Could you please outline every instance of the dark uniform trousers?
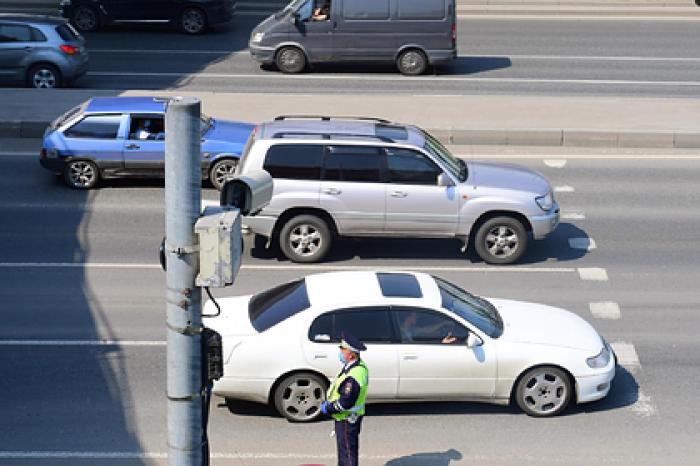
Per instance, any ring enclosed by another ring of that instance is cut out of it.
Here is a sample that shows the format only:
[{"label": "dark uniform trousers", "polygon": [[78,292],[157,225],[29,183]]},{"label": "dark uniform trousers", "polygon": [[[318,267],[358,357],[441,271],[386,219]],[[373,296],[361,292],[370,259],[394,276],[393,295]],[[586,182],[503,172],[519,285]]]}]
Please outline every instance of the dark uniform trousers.
[{"label": "dark uniform trousers", "polygon": [[359,443],[359,436],[364,415],[357,418],[356,422],[352,423],[346,420],[342,421],[335,421],[335,434],[337,443],[338,461],[338,466],[358,466],[359,461],[358,457]]}]

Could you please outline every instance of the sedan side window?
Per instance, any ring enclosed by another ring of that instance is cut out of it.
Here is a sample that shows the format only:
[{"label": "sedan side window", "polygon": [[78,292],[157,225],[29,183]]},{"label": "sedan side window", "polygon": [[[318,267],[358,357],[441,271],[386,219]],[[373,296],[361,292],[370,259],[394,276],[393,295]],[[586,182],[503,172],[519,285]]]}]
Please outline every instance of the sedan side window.
[{"label": "sedan side window", "polygon": [[389,175],[389,182],[397,184],[430,185],[435,186],[437,183],[437,178],[441,171],[433,162],[429,160],[420,152],[408,149],[394,148],[387,148],[387,163]]},{"label": "sedan side window", "polygon": [[116,139],[121,121],[121,115],[95,115],[91,116],[87,116],[64,132],[66,137],[73,138],[106,139]]},{"label": "sedan side window", "polygon": [[319,343],[339,343],[343,332],[350,333],[365,343],[391,343],[397,340],[395,334],[388,309],[384,307],[363,307],[365,308],[344,309],[324,314],[314,320],[309,330],[309,340]]},{"label": "sedan side window", "polygon": [[450,318],[434,311],[410,308],[393,308],[392,311],[397,321],[401,336],[402,343],[407,344],[451,344],[464,343],[468,335],[468,330],[462,325]]},{"label": "sedan side window", "polygon": [[329,343],[332,341],[333,327],[333,315],[330,313],[326,313],[319,316],[315,319],[310,327],[308,336],[309,340],[318,343]]},{"label": "sedan side window", "polygon": [[134,140],[165,140],[165,135],[164,118],[157,116],[132,116],[129,131],[129,139]]}]

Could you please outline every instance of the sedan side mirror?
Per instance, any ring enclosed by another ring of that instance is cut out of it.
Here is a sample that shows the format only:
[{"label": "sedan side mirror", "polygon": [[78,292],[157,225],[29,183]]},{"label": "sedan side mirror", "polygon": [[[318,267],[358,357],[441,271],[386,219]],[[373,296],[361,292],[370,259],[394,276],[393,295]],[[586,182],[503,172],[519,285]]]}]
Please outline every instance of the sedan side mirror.
[{"label": "sedan side mirror", "polygon": [[439,174],[437,178],[437,182],[438,186],[443,187],[455,186],[452,180],[445,172]]},{"label": "sedan side mirror", "polygon": [[470,332],[467,337],[466,342],[466,346],[469,348],[474,348],[483,345],[483,341],[479,336],[472,332]]}]

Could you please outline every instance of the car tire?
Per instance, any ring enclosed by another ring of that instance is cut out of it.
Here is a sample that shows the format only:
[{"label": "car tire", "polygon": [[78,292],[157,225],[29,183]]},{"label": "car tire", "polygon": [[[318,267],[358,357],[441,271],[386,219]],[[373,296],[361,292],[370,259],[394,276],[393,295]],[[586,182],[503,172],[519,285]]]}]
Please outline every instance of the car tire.
[{"label": "car tire", "polygon": [[99,29],[100,23],[99,15],[96,9],[89,6],[78,6],[71,15],[70,22],[81,32],[93,32]]},{"label": "car tire", "polygon": [[178,20],[178,25],[181,32],[191,35],[195,35],[203,33],[207,28],[207,18],[205,12],[198,8],[185,8],[180,14]]},{"label": "car tire", "polygon": [[38,64],[31,67],[27,75],[27,86],[35,88],[52,89],[61,87],[62,83],[62,77],[60,72],[56,66],[46,63]]},{"label": "car tire", "polygon": [[534,417],[547,417],[559,415],[567,407],[573,396],[573,388],[569,375],[559,368],[550,366],[532,368],[520,377],[515,391],[516,401],[519,407],[528,415]]},{"label": "car tire", "polygon": [[93,162],[85,160],[72,160],[66,164],[64,171],[64,177],[67,184],[74,189],[92,189],[97,185],[100,175],[97,167]]},{"label": "car tire", "polygon": [[422,74],[426,71],[428,64],[427,58],[424,52],[418,49],[409,49],[400,53],[397,59],[397,68],[402,74],[410,76],[417,76]]},{"label": "car tire", "polygon": [[293,262],[302,263],[312,263],[321,261],[325,256],[329,250],[332,239],[331,231],[324,220],[314,215],[299,215],[288,220],[281,229],[279,236],[279,241],[280,249],[287,258]]},{"label": "car tire", "polygon": [[513,263],[519,259],[527,248],[528,238],[528,234],[523,224],[518,220],[512,217],[506,216],[500,216],[489,219],[479,226],[475,238],[475,249],[478,255],[486,262],[490,264],[509,264]]},{"label": "car tire", "polygon": [[310,373],[305,372],[293,374],[285,378],[276,386],[274,394],[274,405],[276,410],[290,422],[308,422],[318,419],[322,414],[320,410],[320,405],[326,398],[327,382],[320,376]]},{"label": "car tire", "polygon": [[297,47],[291,46],[281,48],[275,55],[275,62],[278,69],[282,72],[288,74],[293,74],[302,72],[306,68],[307,64],[306,56],[302,50]]},{"label": "car tire", "polygon": [[233,178],[234,173],[238,164],[238,161],[233,159],[223,159],[215,162],[213,166],[211,167],[209,177],[211,183],[217,190],[221,191],[225,182]]}]

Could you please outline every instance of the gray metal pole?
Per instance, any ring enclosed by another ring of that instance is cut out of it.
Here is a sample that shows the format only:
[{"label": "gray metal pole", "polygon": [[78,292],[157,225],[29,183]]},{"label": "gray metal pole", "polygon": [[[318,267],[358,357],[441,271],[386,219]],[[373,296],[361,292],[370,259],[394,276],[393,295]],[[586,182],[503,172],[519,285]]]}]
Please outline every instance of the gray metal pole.
[{"label": "gray metal pole", "polygon": [[202,434],[201,361],[201,289],[194,285],[199,266],[198,240],[193,228],[201,210],[200,129],[201,102],[196,98],[178,97],[169,102],[166,113],[165,130],[166,255],[167,259],[166,296],[167,324],[167,373],[168,461],[171,466],[199,466],[203,464]]}]

